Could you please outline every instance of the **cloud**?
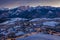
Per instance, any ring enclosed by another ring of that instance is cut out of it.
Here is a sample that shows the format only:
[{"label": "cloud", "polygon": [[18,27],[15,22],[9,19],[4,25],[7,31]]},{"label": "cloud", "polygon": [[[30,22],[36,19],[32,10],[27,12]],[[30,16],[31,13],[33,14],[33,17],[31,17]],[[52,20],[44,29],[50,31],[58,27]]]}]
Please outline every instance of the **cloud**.
[{"label": "cloud", "polygon": [[55,6],[53,5],[59,6],[60,2],[60,0],[0,0],[0,7],[14,7],[24,5],[29,5],[33,6],[38,5],[47,5],[50,6],[48,5],[52,6],[50,5]]}]

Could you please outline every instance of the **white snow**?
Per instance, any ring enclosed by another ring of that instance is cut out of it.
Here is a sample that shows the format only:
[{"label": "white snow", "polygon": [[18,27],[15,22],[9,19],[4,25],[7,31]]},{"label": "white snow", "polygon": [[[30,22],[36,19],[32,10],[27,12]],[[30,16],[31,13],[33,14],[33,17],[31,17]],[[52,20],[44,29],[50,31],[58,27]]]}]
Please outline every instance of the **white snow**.
[{"label": "white snow", "polygon": [[22,21],[27,20],[29,19],[19,18],[11,18],[11,20],[6,21],[0,24],[14,24],[16,22],[14,21],[19,21],[24,20]]},{"label": "white snow", "polygon": [[43,25],[52,26],[56,26],[58,23],[59,22],[51,21],[46,21],[48,22],[43,22]]},{"label": "white snow", "polygon": [[25,33],[21,31],[17,31],[19,32],[15,34],[16,36],[23,35]]},{"label": "white snow", "polygon": [[39,33],[28,37],[22,38],[18,38],[15,40],[60,40],[60,36],[56,36],[47,34],[43,34]]},{"label": "white snow", "polygon": [[46,20],[54,20],[50,18],[36,18],[29,21],[32,21],[30,22],[35,21]]},{"label": "white snow", "polygon": [[30,22],[35,21],[40,21],[42,19],[38,18],[36,18],[31,20],[30,21]]}]

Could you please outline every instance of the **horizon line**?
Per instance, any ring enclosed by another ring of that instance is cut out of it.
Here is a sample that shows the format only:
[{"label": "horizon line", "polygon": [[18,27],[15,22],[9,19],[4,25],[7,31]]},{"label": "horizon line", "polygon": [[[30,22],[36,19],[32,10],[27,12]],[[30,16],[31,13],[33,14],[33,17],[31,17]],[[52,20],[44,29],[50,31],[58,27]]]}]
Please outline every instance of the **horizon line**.
[{"label": "horizon line", "polygon": [[[10,7],[12,8],[6,7],[0,7],[1,8],[5,8],[12,9],[24,6],[27,7],[27,6],[32,7],[36,7],[38,6],[34,6],[26,5],[22,5],[22,6]],[[55,8],[59,7],[60,7],[60,6],[53,6],[41,5],[37,5],[42,7],[46,6],[44,7],[57,7]]]}]

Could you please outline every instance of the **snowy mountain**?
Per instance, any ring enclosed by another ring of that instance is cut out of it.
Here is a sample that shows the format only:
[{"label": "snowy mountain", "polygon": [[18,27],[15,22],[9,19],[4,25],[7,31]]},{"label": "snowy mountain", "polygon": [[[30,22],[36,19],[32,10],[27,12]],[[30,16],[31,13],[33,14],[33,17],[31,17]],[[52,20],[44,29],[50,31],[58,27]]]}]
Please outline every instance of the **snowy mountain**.
[{"label": "snowy mountain", "polygon": [[44,6],[31,7],[27,6],[20,6],[22,7],[18,7],[13,9],[9,9],[7,10],[6,8],[0,9],[0,19],[3,18],[13,18],[17,17],[22,18],[30,18],[28,19],[37,18],[57,18],[58,17],[59,19],[60,15],[59,16],[60,12],[60,8],[56,7]]}]

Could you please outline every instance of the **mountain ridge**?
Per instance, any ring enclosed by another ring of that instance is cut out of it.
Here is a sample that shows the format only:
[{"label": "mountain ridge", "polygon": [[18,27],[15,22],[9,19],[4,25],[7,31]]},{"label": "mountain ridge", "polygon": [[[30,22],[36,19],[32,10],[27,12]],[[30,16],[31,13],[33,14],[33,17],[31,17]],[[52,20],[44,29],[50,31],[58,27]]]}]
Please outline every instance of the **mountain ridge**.
[{"label": "mountain ridge", "polygon": [[21,6],[13,9],[9,9],[7,8],[0,9],[0,19],[3,18],[13,18],[17,17],[22,18],[29,18],[27,19],[32,18],[30,19],[37,18],[59,18],[60,17],[59,13],[60,15],[60,7],[56,7],[46,6],[39,6],[33,7],[25,6]]}]

